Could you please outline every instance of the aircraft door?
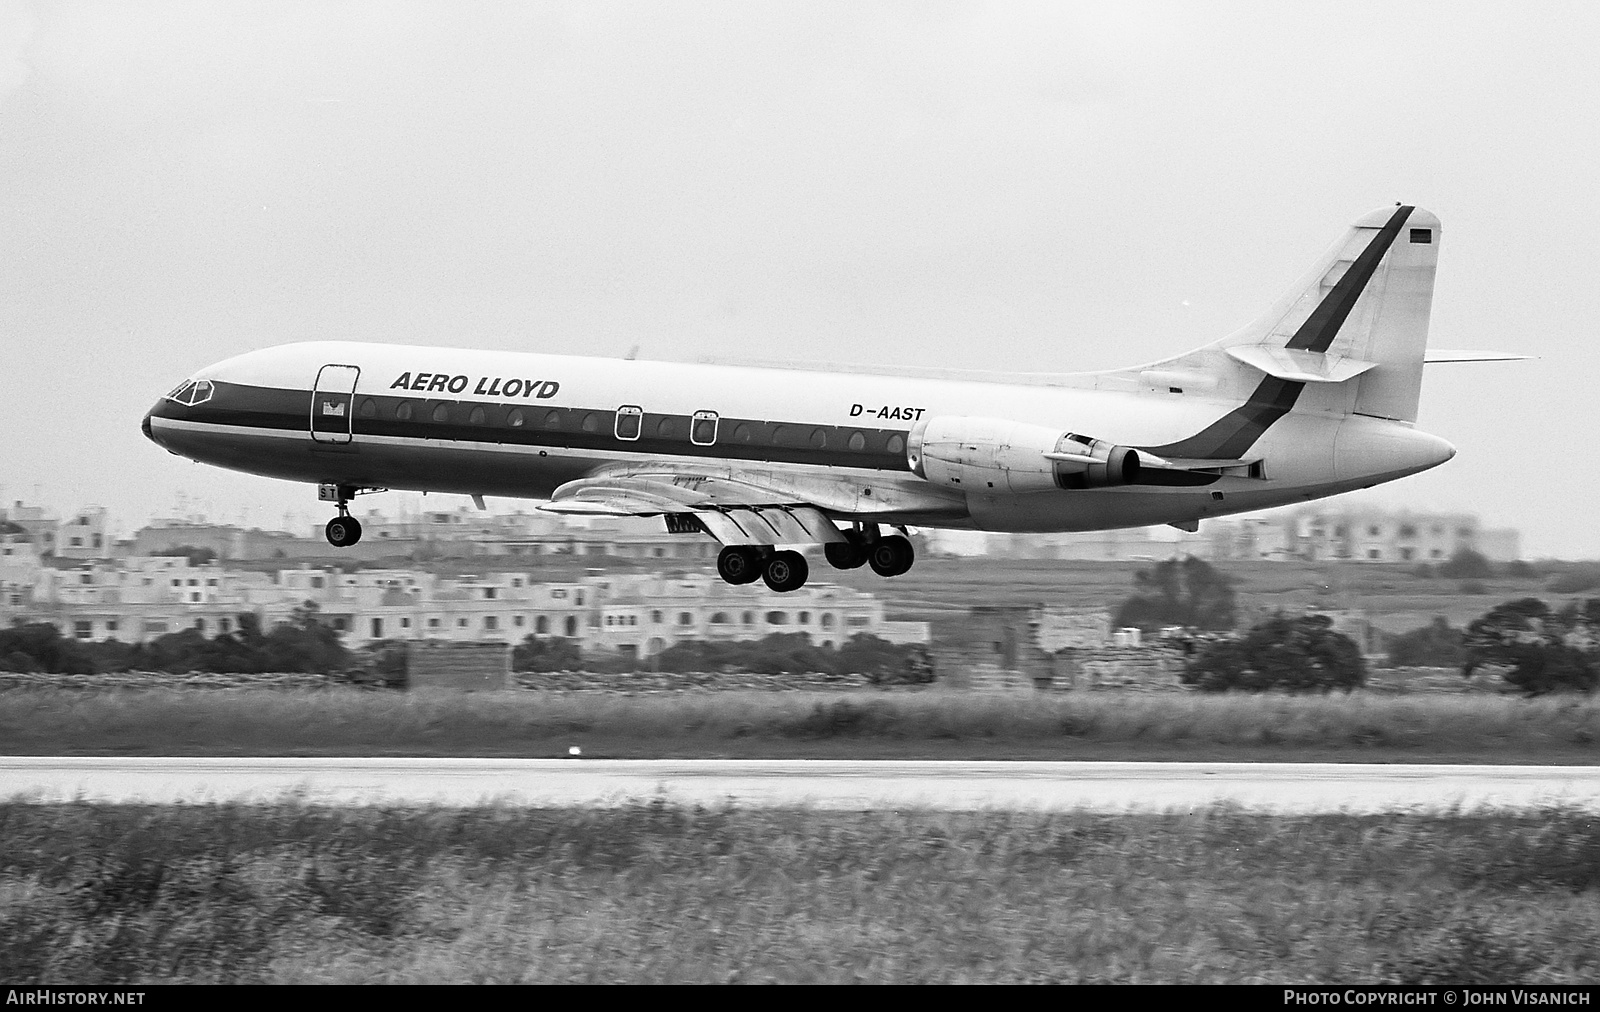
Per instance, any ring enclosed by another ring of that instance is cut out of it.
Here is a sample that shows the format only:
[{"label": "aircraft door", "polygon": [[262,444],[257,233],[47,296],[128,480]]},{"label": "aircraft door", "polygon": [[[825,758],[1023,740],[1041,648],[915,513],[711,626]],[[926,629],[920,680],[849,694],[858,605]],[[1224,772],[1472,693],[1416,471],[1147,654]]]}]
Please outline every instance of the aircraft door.
[{"label": "aircraft door", "polygon": [[360,369],[349,365],[329,364],[320,368],[312,393],[310,420],[310,431],[314,440],[326,443],[345,444],[351,442],[354,409],[353,396]]}]

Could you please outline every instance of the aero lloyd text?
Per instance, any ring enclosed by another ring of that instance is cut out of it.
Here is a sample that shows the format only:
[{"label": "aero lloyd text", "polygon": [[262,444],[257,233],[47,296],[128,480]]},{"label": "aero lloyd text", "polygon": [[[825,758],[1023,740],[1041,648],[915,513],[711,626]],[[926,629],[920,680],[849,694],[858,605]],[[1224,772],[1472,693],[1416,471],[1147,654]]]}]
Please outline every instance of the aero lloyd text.
[{"label": "aero lloyd text", "polygon": [[555,381],[509,377],[478,377],[474,386],[470,376],[462,374],[453,375],[442,373],[417,372],[414,376],[410,371],[401,374],[388,389],[402,389],[421,392],[446,392],[458,394],[467,390],[472,384],[472,394],[481,396],[516,397],[546,399],[554,396],[559,389],[560,383]]}]

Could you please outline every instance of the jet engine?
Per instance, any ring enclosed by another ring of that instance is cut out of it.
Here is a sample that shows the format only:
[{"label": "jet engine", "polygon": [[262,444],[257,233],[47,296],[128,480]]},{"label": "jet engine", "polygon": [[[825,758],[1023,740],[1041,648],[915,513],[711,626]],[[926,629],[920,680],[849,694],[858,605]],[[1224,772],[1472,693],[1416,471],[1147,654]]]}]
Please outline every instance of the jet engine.
[{"label": "jet engine", "polygon": [[1131,484],[1139,480],[1140,456],[1134,449],[1062,430],[1001,419],[951,416],[939,416],[919,422],[909,433],[906,456],[914,473],[938,485],[973,492],[1030,492],[1057,489],[1086,489]]}]

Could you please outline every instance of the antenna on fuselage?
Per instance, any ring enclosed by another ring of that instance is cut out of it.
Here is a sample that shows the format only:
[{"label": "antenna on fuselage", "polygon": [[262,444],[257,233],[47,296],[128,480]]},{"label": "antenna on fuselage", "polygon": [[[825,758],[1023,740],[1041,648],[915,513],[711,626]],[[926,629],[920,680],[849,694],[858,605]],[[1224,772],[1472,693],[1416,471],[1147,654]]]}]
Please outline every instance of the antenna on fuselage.
[{"label": "antenna on fuselage", "polygon": [[623,360],[628,361],[632,361],[636,360],[641,346],[635,343],[623,357]]}]

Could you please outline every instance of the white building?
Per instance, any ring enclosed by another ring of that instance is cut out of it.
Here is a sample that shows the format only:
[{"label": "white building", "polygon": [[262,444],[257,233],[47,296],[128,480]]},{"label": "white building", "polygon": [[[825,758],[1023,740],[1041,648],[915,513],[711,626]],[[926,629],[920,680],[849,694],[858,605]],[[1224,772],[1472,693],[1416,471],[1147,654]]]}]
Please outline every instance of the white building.
[{"label": "white building", "polygon": [[[241,613],[256,613],[264,629],[286,620],[308,604],[352,646],[383,639],[519,642],[527,636],[574,639],[584,649],[649,657],[681,640],[755,640],[772,633],[804,632],[818,645],[840,646],[856,633],[869,633],[896,642],[927,642],[928,624],[887,621],[880,601],[870,595],[820,582],[780,596],[759,585],[735,588],[707,575],[592,575],[574,582],[544,582],[537,573],[510,571],[448,577],[411,569],[359,570],[306,567],[265,572],[235,569],[219,562],[195,567],[182,556],[41,565],[0,567],[0,579],[15,571],[0,597],[0,622],[47,621],[79,640],[143,642],[190,627],[209,637],[236,631]],[[19,580],[30,572],[34,583],[24,589]]]}]

